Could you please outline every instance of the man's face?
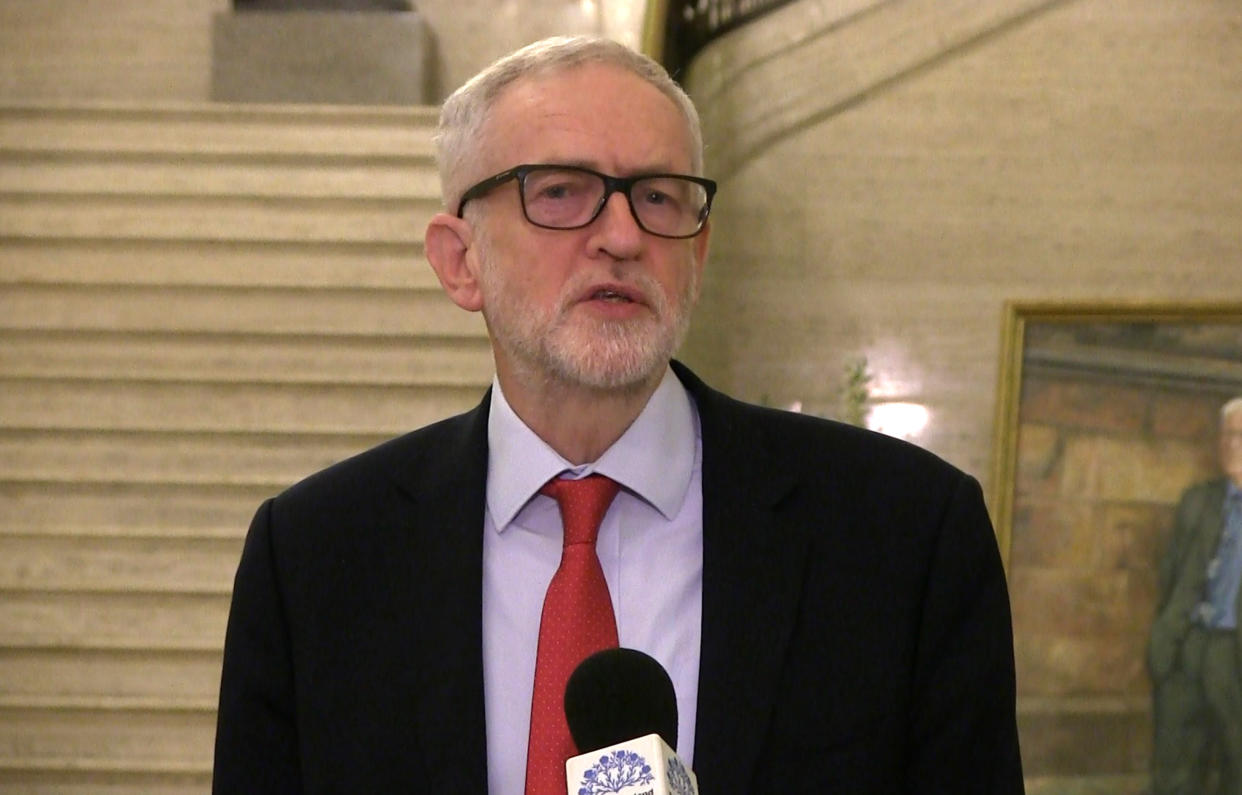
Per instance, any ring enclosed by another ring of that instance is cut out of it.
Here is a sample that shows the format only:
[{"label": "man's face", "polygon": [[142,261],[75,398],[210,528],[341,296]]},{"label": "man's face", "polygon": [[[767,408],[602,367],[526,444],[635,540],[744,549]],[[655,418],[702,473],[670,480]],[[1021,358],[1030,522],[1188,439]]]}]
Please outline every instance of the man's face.
[{"label": "man's face", "polygon": [[[624,195],[613,193],[597,219],[580,230],[553,230],[536,227],[523,218],[517,182],[507,183],[474,203],[475,244],[484,315],[491,333],[499,371],[595,389],[637,388],[657,377],[684,337],[695,302],[707,243],[707,229],[694,239],[665,239],[643,232],[636,224]],[[478,180],[521,163],[575,164],[620,177],[644,173],[690,173],[691,163],[686,125],[672,101],[641,79],[616,67],[591,63],[552,75],[523,79],[508,87],[497,101],[484,131],[483,160],[476,175]]]},{"label": "man's face", "polygon": [[1233,411],[1223,419],[1221,428],[1220,445],[1220,453],[1222,468],[1235,484],[1242,488],[1242,411]]}]

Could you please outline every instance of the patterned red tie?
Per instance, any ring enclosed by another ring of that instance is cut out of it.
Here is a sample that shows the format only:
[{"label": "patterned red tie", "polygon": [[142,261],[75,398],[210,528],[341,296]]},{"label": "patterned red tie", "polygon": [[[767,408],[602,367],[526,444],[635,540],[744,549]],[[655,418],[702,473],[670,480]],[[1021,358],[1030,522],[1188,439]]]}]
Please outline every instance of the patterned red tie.
[{"label": "patterned red tie", "polygon": [[526,795],[559,795],[566,791],[565,760],[577,753],[566,722],[563,704],[566,680],[581,661],[598,650],[619,646],[614,612],[595,546],[601,520],[620,488],[615,481],[600,475],[591,475],[579,480],[553,479],[540,492],[557,500],[565,529],[561,562],[549,585],[542,610],[534,682],[526,777]]}]

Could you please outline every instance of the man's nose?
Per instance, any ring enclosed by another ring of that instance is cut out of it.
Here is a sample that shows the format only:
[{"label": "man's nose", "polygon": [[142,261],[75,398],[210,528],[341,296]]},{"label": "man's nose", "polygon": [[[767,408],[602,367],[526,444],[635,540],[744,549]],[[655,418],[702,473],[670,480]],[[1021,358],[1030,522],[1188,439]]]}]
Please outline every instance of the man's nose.
[{"label": "man's nose", "polygon": [[633,257],[641,250],[644,233],[633,214],[627,196],[620,191],[616,191],[608,196],[595,222],[598,248],[620,259],[628,259]]}]

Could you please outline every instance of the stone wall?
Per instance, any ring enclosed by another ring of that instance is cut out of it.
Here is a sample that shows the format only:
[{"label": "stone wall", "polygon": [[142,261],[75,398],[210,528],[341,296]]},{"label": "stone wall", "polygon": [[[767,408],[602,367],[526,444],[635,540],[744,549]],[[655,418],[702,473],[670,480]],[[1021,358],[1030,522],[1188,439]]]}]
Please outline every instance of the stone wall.
[{"label": "stone wall", "polygon": [[[29,102],[76,101],[204,102],[211,98],[212,16],[231,10],[231,0],[8,0],[0,3],[0,100]],[[582,33],[604,34],[636,47],[642,30],[642,0],[596,0],[582,3],[563,0],[490,0],[470,3],[459,0],[419,0],[413,4],[429,29],[426,83],[428,101],[437,102],[496,57],[536,39],[552,35]]]},{"label": "stone wall", "polygon": [[592,0],[588,2],[568,2],[564,0],[490,0],[470,3],[459,0],[417,0],[416,7],[428,20],[435,41],[433,58],[435,98],[440,100],[497,57],[535,40],[554,35],[589,34],[607,35],[635,48],[639,47],[644,0]]},{"label": "stone wall", "polygon": [[93,101],[124,101],[169,102],[204,101],[209,97],[211,80],[211,21],[213,14],[230,9],[230,0],[8,0],[0,4],[0,100],[32,102]]},{"label": "stone wall", "polygon": [[848,361],[864,355],[871,365],[875,398],[918,402],[929,408],[932,420],[917,441],[978,476],[989,486],[999,346],[1005,300],[1142,301],[1242,300],[1242,90],[1242,5],[1226,0],[1171,5],[1164,0],[1037,2],[876,2],[872,0],[801,0],[717,42],[694,63],[690,86],[707,122],[709,172],[721,180],[702,304],[684,356],[712,382],[744,398],[834,415]]}]

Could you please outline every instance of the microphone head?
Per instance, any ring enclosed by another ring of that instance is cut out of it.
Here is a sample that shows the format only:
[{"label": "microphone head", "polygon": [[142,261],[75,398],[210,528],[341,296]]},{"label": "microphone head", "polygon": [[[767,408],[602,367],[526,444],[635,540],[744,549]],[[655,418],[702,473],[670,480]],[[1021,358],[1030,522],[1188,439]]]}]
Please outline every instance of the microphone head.
[{"label": "microphone head", "polygon": [[622,648],[611,648],[593,654],[580,663],[567,682],[565,697],[565,711],[570,732],[581,754],[657,732],[670,748],[676,749],[678,722],[676,697],[671,679],[659,662],[641,651]]}]

